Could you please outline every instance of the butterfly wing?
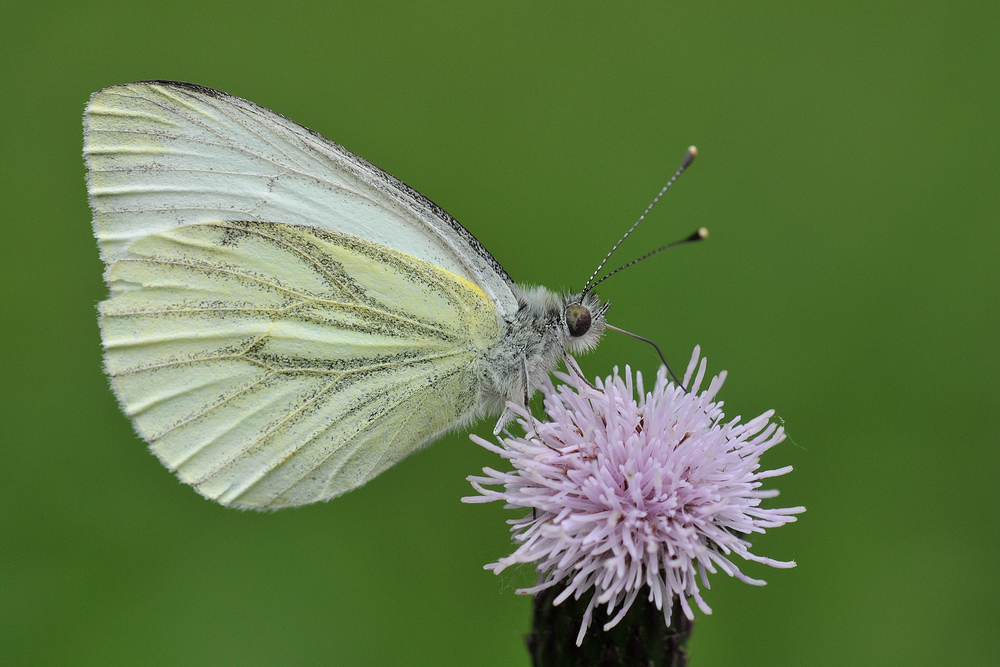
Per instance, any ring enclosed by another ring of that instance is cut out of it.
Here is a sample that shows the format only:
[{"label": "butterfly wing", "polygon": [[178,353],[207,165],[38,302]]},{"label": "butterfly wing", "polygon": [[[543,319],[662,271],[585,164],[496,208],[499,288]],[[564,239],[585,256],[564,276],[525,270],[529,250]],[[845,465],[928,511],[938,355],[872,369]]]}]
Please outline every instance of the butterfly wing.
[{"label": "butterfly wing", "polygon": [[494,303],[501,318],[508,319],[517,309],[512,280],[484,247],[450,215],[405,184],[337,144],[276,113],[241,98],[190,83],[150,81],[109,87],[93,95],[85,113],[85,156],[89,167],[88,182],[95,232],[107,264],[127,255],[129,246],[141,238],[178,225],[204,222],[253,220],[317,226],[358,237],[422,259],[480,286]]},{"label": "butterfly wing", "polygon": [[498,342],[500,322],[516,309],[510,278],[482,246],[450,216],[407,186],[341,147],[279,115],[244,100],[192,84],[147,82],[108,88],[92,96],[85,119],[85,153],[94,223],[112,296],[100,308],[107,369],[122,406],[162,461],[206,496],[228,505],[271,509],[331,498],[359,485],[448,430],[462,426],[479,414],[475,352]]},{"label": "butterfly wing", "polygon": [[199,492],[228,506],[277,509],[327,499],[359,486],[415,450],[478,416],[475,350],[496,343],[500,334],[492,303],[479,287],[423,261],[360,239],[315,228],[256,222],[189,224],[148,235],[131,245],[128,257],[112,264],[108,276],[113,296],[100,307],[107,369],[124,409],[159,458]]}]

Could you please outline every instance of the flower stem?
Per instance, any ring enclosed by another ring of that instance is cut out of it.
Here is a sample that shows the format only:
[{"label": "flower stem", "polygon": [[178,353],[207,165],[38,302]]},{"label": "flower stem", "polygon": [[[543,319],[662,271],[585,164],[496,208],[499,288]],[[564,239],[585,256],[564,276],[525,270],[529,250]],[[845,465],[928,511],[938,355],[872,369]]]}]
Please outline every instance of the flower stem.
[{"label": "flower stem", "polygon": [[585,594],[579,601],[571,597],[554,607],[552,603],[562,589],[554,586],[537,594],[534,601],[533,632],[525,637],[534,667],[573,667],[590,666],[611,667],[640,665],[646,667],[685,667],[687,663],[686,645],[692,632],[693,622],[686,617],[675,599],[670,626],[666,625],[661,611],[641,593],[619,624],[605,632],[601,628],[609,619],[604,607],[595,608],[591,627],[580,646],[575,645],[580,623],[589,601]]}]

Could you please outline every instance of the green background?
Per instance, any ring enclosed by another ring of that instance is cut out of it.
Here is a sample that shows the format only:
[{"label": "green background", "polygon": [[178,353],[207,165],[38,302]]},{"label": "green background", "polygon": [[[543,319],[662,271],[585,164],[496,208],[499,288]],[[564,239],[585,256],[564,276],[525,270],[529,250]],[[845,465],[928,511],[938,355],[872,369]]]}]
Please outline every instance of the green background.
[{"label": "green background", "polygon": [[[193,81],[252,99],[336,140],[427,194],[463,222],[519,281],[576,289],[671,174],[689,143],[701,149],[697,161],[619,254],[622,262],[707,225],[709,242],[668,252],[601,285],[612,323],[656,339],[679,368],[700,343],[713,369],[731,372],[722,396],[732,417],[776,408],[792,437],[764,459],[768,467],[793,464],[796,472],[775,481],[779,506],[807,505],[799,522],[754,539],[755,553],[799,562],[794,570],[745,569],[770,583],[759,589],[717,575],[706,597],[715,613],[698,617],[690,649],[693,665],[886,665],[995,664],[1000,659],[996,416],[1000,381],[997,344],[1000,231],[1000,3],[990,2],[655,3],[167,2],[7,3],[0,29],[0,200],[3,204],[0,429],[0,664],[290,664],[525,665],[531,601],[512,592],[533,578],[529,569],[496,576],[481,567],[511,550],[501,506],[465,506],[466,477],[499,460],[456,433],[362,488],[330,503],[274,513],[238,512],[204,500],[160,466],[120,412],[103,374],[95,306],[106,294],[86,200],[80,119],[89,94],[108,85],[150,77]],[[657,361],[645,345],[611,333],[581,364],[590,376],[627,364],[651,373]]]}]

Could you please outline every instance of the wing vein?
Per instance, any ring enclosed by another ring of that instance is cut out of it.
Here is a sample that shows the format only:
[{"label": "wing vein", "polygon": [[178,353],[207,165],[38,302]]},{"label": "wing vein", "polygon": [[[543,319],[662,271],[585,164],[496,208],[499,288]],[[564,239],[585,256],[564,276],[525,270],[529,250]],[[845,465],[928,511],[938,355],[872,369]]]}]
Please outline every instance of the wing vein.
[{"label": "wing vein", "polygon": [[[199,484],[218,473],[221,469],[235,461],[260,443],[269,438],[298,415],[315,404],[320,398],[327,394],[331,387],[338,384],[330,379],[321,389],[295,409],[283,415],[283,417],[253,438],[241,445],[240,450],[220,463],[216,467],[205,473],[198,479],[191,482],[194,484]],[[252,483],[254,483],[274,467],[265,468],[265,473],[259,473]]]},{"label": "wing vein", "polygon": [[[191,117],[182,116],[174,110],[155,100],[141,95],[122,96],[144,100],[162,109],[166,112],[195,124],[207,132],[220,138],[220,143],[211,142],[191,136],[162,134],[151,132],[136,131],[137,134],[160,136],[173,140],[179,139],[183,136],[183,140],[192,143],[213,146],[235,150],[272,165],[286,172],[314,180],[335,189],[347,192],[366,200],[377,206],[382,204],[360,191],[350,189],[305,170],[299,161],[294,159],[269,139],[251,129],[237,118],[229,114],[226,109],[211,103],[207,99],[199,98],[206,104],[267,143],[292,162],[294,166],[282,163],[261,153],[227,140],[223,134],[209,125]],[[259,126],[263,125],[258,119],[253,118],[254,123]],[[279,173],[271,178],[280,177]],[[282,137],[291,142],[291,138]],[[178,169],[170,171],[188,171]]]},{"label": "wing vein", "polygon": [[[260,473],[232,499],[238,499],[267,477],[267,475],[289,460],[305,446],[319,438],[331,428],[333,423],[317,430]],[[410,394],[388,405],[377,415],[364,424],[351,436],[350,441],[355,440],[367,431],[375,427],[394,410],[411,398],[414,394]],[[322,467],[330,458],[338,453],[342,447],[348,446],[349,441],[345,441],[341,446],[333,450],[314,464],[300,476],[274,496],[276,498],[281,496],[318,468]],[[375,464],[368,468],[369,473],[382,459],[388,450],[388,443],[382,450]],[[393,436],[390,442],[394,442],[405,429],[400,429]],[[441,379],[447,378],[457,373],[459,368],[445,375]],[[427,386],[413,393],[426,393]],[[407,419],[407,424],[412,417],[412,413]],[[426,401],[425,397],[421,399],[421,404]]]},{"label": "wing vein", "polygon": [[[152,445],[170,433],[204,416],[248,392],[267,380],[276,376],[275,372],[271,371],[260,379],[228,395],[224,395],[214,403],[195,413],[155,435],[146,436]],[[200,451],[206,446],[237,426],[252,413],[246,413],[231,424],[227,430],[200,444],[196,451]],[[191,457],[189,456],[174,466],[178,468]]]},{"label": "wing vein", "polygon": [[[421,328],[427,331],[436,333],[446,340],[451,340],[455,336],[439,328],[420,321],[405,317],[396,312],[376,308],[358,303],[347,303],[324,298],[300,292],[249,274],[208,264],[151,258],[122,258],[117,262],[142,263],[169,266],[176,266],[227,274],[307,301],[332,307],[336,307],[352,310],[359,310],[376,314]],[[116,315],[106,315],[106,317],[113,317]]]}]

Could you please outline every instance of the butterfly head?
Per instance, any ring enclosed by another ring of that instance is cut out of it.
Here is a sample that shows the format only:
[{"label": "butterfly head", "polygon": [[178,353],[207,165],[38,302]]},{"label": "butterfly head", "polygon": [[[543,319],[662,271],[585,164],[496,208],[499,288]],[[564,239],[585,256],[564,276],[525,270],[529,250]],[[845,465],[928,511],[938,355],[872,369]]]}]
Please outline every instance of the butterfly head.
[{"label": "butterfly head", "polygon": [[565,347],[570,352],[576,354],[583,353],[595,347],[606,329],[605,315],[610,303],[601,304],[600,299],[592,291],[581,294],[564,295],[563,319]]}]

